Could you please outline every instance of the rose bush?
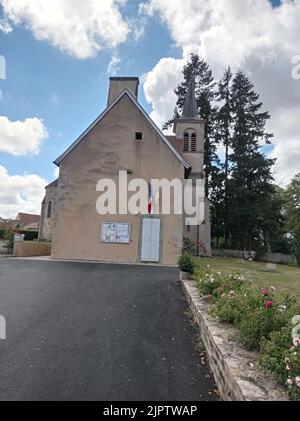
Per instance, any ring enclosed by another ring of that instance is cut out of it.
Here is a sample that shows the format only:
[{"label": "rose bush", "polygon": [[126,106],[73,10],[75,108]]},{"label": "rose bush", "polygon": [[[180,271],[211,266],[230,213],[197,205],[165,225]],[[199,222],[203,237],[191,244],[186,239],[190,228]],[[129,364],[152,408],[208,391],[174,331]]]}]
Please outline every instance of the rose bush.
[{"label": "rose bush", "polygon": [[241,287],[244,281],[244,278],[237,275],[233,276],[231,274],[221,273],[208,265],[205,267],[196,267],[194,271],[194,278],[197,283],[197,287],[199,291],[201,296],[210,295],[216,298],[221,296],[224,294],[236,291]]},{"label": "rose bush", "polygon": [[277,292],[275,288],[258,290],[242,276],[218,272],[209,266],[204,267],[195,267],[194,275],[200,295],[205,296],[210,296],[212,304],[210,308],[210,313],[221,321],[232,324],[237,328],[236,340],[245,348],[249,350],[257,350],[259,354],[258,367],[275,375],[279,383],[286,387],[291,399],[300,400],[300,323],[297,331],[292,325],[293,316],[300,313],[293,298],[287,295],[283,296]]},{"label": "rose bush", "polygon": [[275,374],[277,380],[281,385],[286,387],[290,398],[294,400],[300,400],[300,340],[294,340],[298,338],[291,339],[292,326],[290,324],[277,332],[273,332],[270,336],[270,340],[263,339],[261,343],[260,355],[257,366],[267,372]]}]

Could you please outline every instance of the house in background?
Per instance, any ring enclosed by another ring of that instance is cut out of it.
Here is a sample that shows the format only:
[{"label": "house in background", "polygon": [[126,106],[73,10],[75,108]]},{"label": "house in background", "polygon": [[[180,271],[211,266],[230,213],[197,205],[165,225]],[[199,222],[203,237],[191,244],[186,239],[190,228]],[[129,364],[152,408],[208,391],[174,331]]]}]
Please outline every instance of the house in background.
[{"label": "house in background", "polygon": [[34,231],[38,232],[39,230],[40,219],[40,215],[24,213],[19,212],[17,216],[15,222],[14,220],[15,228],[26,231]]},{"label": "house in background", "polygon": [[6,220],[0,217],[0,229],[6,230],[9,229],[9,228],[8,224]]},{"label": "house in background", "polygon": [[[96,203],[100,193],[96,191],[97,182],[102,179],[111,179],[118,186],[119,171],[127,171],[128,183],[133,179],[141,179],[149,181],[153,179],[181,180],[183,185],[187,178],[204,180],[203,162],[204,152],[204,133],[205,121],[198,118],[194,85],[190,85],[181,117],[174,122],[174,136],[168,137],[162,133],[138,102],[139,79],[135,77],[111,77],[110,82],[107,107],[103,112],[86,130],[54,163],[60,168],[59,178],[46,187],[46,194],[42,204],[39,236],[40,240],[52,240],[52,257],[60,259],[78,259],[128,263],[147,262],[168,265],[176,265],[182,250],[183,238],[188,237],[203,244],[206,254],[210,255],[211,250],[209,204],[205,201],[205,221],[199,226],[186,226],[185,222],[186,214],[155,215],[134,214],[98,215],[96,208]],[[174,200],[174,191],[170,200]]]}]

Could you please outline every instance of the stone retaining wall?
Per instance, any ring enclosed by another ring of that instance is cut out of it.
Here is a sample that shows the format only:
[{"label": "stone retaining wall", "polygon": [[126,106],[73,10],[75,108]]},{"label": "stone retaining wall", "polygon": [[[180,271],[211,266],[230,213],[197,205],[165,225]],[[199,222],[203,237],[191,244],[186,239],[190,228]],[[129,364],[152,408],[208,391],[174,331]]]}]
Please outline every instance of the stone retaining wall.
[{"label": "stone retaining wall", "polygon": [[200,297],[194,281],[187,280],[183,280],[182,285],[194,317],[200,329],[200,336],[206,351],[211,369],[213,373],[220,395],[221,399],[225,401],[277,401],[288,400],[287,394],[272,378],[261,373],[254,367],[257,359],[257,353],[244,350],[233,340],[236,330],[231,326],[220,322],[208,314],[208,304],[205,299]]},{"label": "stone retaining wall", "polygon": [[14,245],[13,256],[16,257],[26,257],[43,256],[47,256],[51,255],[51,244],[50,242],[28,241],[15,241]]},{"label": "stone retaining wall", "polygon": [[[292,265],[297,265],[297,260],[295,256],[293,255],[287,255],[280,253],[270,253],[258,259],[257,260],[265,262],[269,262],[274,263]],[[241,250],[236,250],[216,249],[212,249],[212,256],[219,257],[224,257],[239,258],[243,259],[244,258],[244,254],[245,252]]]}]

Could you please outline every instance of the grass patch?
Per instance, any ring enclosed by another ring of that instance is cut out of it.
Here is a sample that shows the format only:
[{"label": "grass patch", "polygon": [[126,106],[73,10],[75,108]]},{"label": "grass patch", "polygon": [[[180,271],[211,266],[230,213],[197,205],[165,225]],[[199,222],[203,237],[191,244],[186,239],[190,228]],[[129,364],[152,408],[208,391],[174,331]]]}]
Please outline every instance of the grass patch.
[{"label": "grass patch", "polygon": [[262,262],[247,262],[249,261],[242,262],[238,259],[230,258],[221,258],[217,257],[211,258],[204,258],[198,258],[201,266],[209,265],[220,272],[231,274],[237,274],[245,276],[249,280],[253,281],[253,286],[260,288],[268,288],[274,286],[279,292],[288,293],[295,298],[300,305],[300,267],[296,267],[285,265],[277,265],[277,272],[268,272],[266,269],[266,263]]}]

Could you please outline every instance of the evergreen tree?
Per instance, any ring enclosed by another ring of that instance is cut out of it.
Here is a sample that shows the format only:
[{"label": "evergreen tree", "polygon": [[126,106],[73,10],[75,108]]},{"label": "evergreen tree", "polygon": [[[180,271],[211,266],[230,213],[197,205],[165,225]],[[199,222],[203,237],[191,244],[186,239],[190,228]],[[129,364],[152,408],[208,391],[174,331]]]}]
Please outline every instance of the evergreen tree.
[{"label": "evergreen tree", "polygon": [[266,252],[271,252],[289,254],[292,252],[292,244],[286,224],[286,216],[284,211],[285,197],[285,190],[275,185],[275,191],[266,201],[262,217],[263,247]]},{"label": "evergreen tree", "polygon": [[[228,180],[230,167],[229,154],[229,150],[231,143],[232,115],[231,87],[232,75],[230,67],[225,71],[222,78],[218,83],[217,100],[220,104],[216,116],[216,139],[217,143],[223,146],[225,155],[222,167],[223,171],[219,175],[219,193],[217,199],[212,204],[213,211],[212,215],[216,214],[217,220],[212,219],[213,225],[217,224],[220,228],[219,234],[223,234],[224,238],[225,248],[228,248],[229,233],[228,218]],[[220,229],[222,225],[224,229]]]},{"label": "evergreen tree", "polygon": [[293,250],[296,256],[299,267],[300,265],[300,173],[294,177],[287,189],[285,193],[285,203],[284,207],[285,211],[287,229],[291,236],[293,241]]},{"label": "evergreen tree", "polygon": [[270,117],[269,112],[261,112],[262,102],[259,102],[259,96],[254,90],[253,85],[243,72],[238,72],[235,76],[232,83],[231,95],[233,130],[231,142],[232,152],[229,157],[231,162],[231,176],[228,182],[228,205],[229,228],[235,246],[241,249],[252,249],[254,245],[262,241],[263,223],[266,213],[266,205],[274,191],[274,186],[272,182],[271,168],[275,160],[267,159],[261,151],[261,144],[268,143],[273,135],[266,132],[265,126]]}]

